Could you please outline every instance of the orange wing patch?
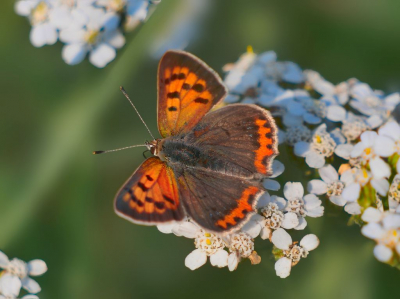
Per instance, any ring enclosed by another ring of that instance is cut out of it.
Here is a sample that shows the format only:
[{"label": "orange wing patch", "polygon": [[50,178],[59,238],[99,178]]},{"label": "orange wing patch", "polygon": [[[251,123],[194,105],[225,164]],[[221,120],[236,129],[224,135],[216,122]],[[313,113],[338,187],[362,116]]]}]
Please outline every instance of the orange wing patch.
[{"label": "orange wing patch", "polygon": [[225,230],[235,226],[242,220],[245,218],[248,213],[254,211],[251,202],[254,200],[252,200],[260,190],[259,188],[254,186],[250,186],[242,192],[241,198],[236,200],[237,206],[227,214],[224,218],[217,221],[216,225]]},{"label": "orange wing patch", "polygon": [[222,81],[216,73],[198,58],[186,52],[174,51],[168,51],[163,57],[160,62],[159,68],[158,107],[158,125],[160,134],[164,137],[172,136],[190,131],[208,111],[226,95],[227,91]]},{"label": "orange wing patch", "polygon": [[267,174],[268,169],[268,165],[266,162],[266,158],[270,157],[277,154],[274,150],[272,146],[273,145],[272,132],[271,127],[268,127],[268,120],[256,119],[256,124],[258,127],[258,134],[259,136],[257,140],[260,146],[255,152],[256,157],[255,158],[254,164],[258,172],[263,174]]},{"label": "orange wing patch", "polygon": [[139,167],[128,181],[124,185],[118,193],[115,199],[115,211],[122,217],[141,224],[153,224],[183,219],[184,214],[179,200],[178,189],[174,174],[171,168],[169,167],[157,157],[153,157],[148,159]]}]

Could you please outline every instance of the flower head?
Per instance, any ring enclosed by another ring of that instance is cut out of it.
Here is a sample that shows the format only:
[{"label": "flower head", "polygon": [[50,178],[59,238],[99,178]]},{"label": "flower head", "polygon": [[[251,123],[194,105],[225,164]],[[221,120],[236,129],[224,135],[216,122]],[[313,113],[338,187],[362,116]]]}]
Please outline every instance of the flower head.
[{"label": "flower head", "polygon": [[[38,293],[41,289],[38,283],[28,276],[39,276],[43,274],[47,271],[47,266],[45,262],[41,260],[33,260],[27,263],[21,260],[16,258],[9,260],[7,256],[2,252],[0,250],[0,268],[4,269],[5,273],[10,275],[19,279],[20,285],[30,293]],[[10,279],[10,281],[17,281],[14,279]],[[17,294],[19,294],[19,289]]]},{"label": "flower head", "polygon": [[294,266],[299,262],[301,258],[306,258],[311,250],[314,250],[319,244],[319,239],[315,235],[311,234],[307,235],[303,237],[299,244],[296,242],[293,243],[291,236],[283,229],[277,229],[272,235],[272,241],[275,246],[280,250],[279,255],[280,257],[275,264],[276,275],[284,279],[290,275],[291,269]]}]

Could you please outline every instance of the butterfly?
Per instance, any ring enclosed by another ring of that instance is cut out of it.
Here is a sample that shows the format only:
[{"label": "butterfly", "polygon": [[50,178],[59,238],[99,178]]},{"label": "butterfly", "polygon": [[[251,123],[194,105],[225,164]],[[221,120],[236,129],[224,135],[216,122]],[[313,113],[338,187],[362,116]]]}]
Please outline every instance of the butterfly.
[{"label": "butterfly", "polygon": [[135,223],[145,225],[153,225],[182,220],[189,217],[206,231],[222,234],[229,233],[242,227],[255,212],[257,201],[264,192],[261,181],[272,174],[271,164],[277,153],[277,129],[274,121],[269,112],[255,105],[243,104],[233,104],[211,111],[227,94],[227,90],[218,74],[197,57],[184,51],[167,51],[160,61],[158,71],[158,130],[163,139],[155,139],[146,143],[148,150],[154,155],[143,162],[117,193],[114,203],[116,214]]}]

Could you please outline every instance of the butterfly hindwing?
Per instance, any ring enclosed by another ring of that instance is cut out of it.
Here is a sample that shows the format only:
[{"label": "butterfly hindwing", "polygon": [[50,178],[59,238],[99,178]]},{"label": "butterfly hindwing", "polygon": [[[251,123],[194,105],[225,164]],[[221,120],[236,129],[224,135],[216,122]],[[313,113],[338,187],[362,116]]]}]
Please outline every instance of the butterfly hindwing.
[{"label": "butterfly hindwing", "polygon": [[116,213],[122,217],[136,223],[149,225],[177,220],[178,221],[183,219],[184,215],[179,199],[177,183],[172,169],[164,162],[157,157],[151,157],[143,162],[141,166],[137,169],[119,191],[116,196],[114,204]]},{"label": "butterfly hindwing", "polygon": [[201,151],[204,156],[213,158],[217,162],[213,162],[208,166],[217,171],[222,171],[231,174],[231,175],[249,179],[254,178],[262,178],[272,174],[271,162],[278,153],[277,144],[277,129],[274,121],[269,112],[255,105],[235,104],[226,106],[209,113],[195,126],[191,132],[186,135],[184,139],[187,144],[194,146]]},{"label": "butterfly hindwing", "polygon": [[187,132],[194,127],[207,112],[228,93],[223,83],[218,74],[198,58],[186,52],[178,51],[167,51],[160,61],[158,73],[158,125],[159,131],[162,137],[172,136]]},{"label": "butterfly hindwing", "polygon": [[225,174],[204,169],[183,168],[176,172],[181,174],[178,177],[178,186],[183,205],[187,215],[207,231],[219,233],[227,233],[238,229],[245,224],[248,219],[254,214],[256,204],[260,195],[264,192],[257,182],[251,182]]}]

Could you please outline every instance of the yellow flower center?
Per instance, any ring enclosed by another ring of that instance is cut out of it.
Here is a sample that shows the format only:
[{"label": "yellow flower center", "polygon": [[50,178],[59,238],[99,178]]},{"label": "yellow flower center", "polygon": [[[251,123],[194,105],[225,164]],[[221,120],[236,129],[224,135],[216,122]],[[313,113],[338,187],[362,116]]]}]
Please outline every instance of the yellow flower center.
[{"label": "yellow flower center", "polygon": [[251,45],[248,45],[247,48],[247,53],[252,54],[254,53],[253,48]]},{"label": "yellow flower center", "polygon": [[396,229],[392,229],[387,232],[385,237],[383,241],[389,247],[394,248],[399,241],[399,234],[397,230]]},{"label": "yellow flower center", "polygon": [[368,178],[368,174],[366,170],[364,169],[361,171],[363,172],[363,176],[365,179]]},{"label": "yellow flower center", "polygon": [[33,9],[32,14],[32,24],[38,24],[43,22],[47,20],[48,16],[49,9],[47,4],[46,3],[42,1]]},{"label": "yellow flower center", "polygon": [[211,245],[212,243],[210,239],[206,239],[206,243],[207,245]]},{"label": "yellow flower center", "polygon": [[370,155],[372,150],[370,149],[372,148],[365,148],[364,151],[367,155]]},{"label": "yellow flower center", "polygon": [[85,38],[86,42],[91,45],[96,44],[97,40],[98,40],[99,34],[100,32],[97,30],[90,30],[86,33]]},{"label": "yellow flower center", "polygon": [[211,234],[209,233],[205,233],[204,236],[209,238],[210,236],[211,238]]},{"label": "yellow flower center", "polygon": [[316,140],[317,143],[321,143],[322,141],[322,139],[320,135],[317,135],[315,136]]},{"label": "yellow flower center", "polygon": [[109,9],[115,11],[122,11],[126,4],[126,1],[124,0],[111,0],[109,5]]}]

